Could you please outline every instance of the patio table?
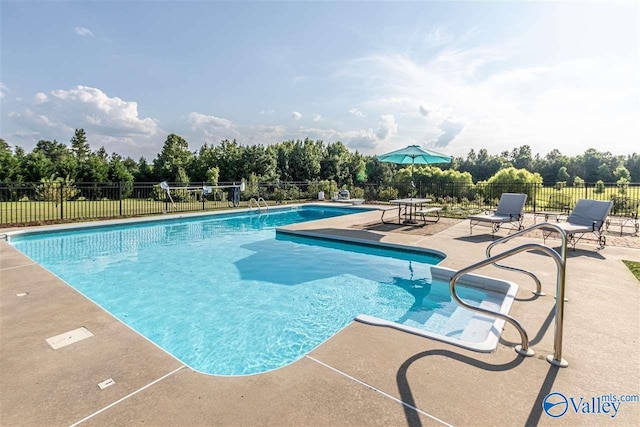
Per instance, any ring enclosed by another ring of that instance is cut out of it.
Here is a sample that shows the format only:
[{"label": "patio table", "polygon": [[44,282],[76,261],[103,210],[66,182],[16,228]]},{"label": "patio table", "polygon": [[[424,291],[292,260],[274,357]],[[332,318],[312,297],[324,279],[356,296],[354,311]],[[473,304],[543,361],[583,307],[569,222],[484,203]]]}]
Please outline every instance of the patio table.
[{"label": "patio table", "polygon": [[[419,224],[416,220],[416,212],[422,208],[424,204],[432,201],[432,199],[424,198],[407,198],[401,199],[390,200],[390,203],[398,205],[398,224]],[[384,221],[384,213],[387,211],[383,211],[381,219],[381,222],[385,224],[390,224]],[[402,219],[404,215],[404,222]]]}]

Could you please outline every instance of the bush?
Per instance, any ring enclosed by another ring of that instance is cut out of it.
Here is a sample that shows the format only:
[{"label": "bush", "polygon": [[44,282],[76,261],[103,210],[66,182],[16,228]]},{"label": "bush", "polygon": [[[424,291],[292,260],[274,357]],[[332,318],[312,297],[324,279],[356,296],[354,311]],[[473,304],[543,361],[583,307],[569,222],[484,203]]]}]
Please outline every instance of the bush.
[{"label": "bush", "polygon": [[585,184],[585,181],[581,178],[579,176],[575,176],[573,182],[573,186],[577,188],[584,188]]},{"label": "bush", "polygon": [[387,201],[395,199],[399,198],[398,197],[398,190],[392,187],[382,188],[378,193],[378,199],[382,201]]},{"label": "bush", "polygon": [[353,187],[350,191],[350,197],[353,199],[364,199],[364,189],[357,187]]},{"label": "bush", "polygon": [[559,191],[565,188],[566,186],[566,181],[559,181],[555,183],[554,188]]},{"label": "bush", "polygon": [[511,167],[500,170],[486,181],[478,182],[478,187],[486,198],[500,198],[502,193],[523,193],[528,195],[527,201],[531,202],[535,200],[537,188],[541,188],[543,180],[539,173],[532,173],[525,169],[518,169]]},{"label": "bush", "polygon": [[57,204],[64,200],[69,200],[75,197],[79,192],[75,185],[74,181],[68,178],[68,176],[64,179],[60,177],[54,179],[54,175],[48,178],[42,178],[40,182],[41,182],[36,189],[36,196],[38,200],[45,201],[53,201]]},{"label": "bush", "polygon": [[601,194],[605,192],[605,186],[603,181],[602,180],[598,180],[596,183],[595,187],[594,192],[598,194]]},{"label": "bush", "polygon": [[625,195],[627,192],[629,185],[629,180],[626,178],[622,177],[617,181],[618,191],[621,195]]}]

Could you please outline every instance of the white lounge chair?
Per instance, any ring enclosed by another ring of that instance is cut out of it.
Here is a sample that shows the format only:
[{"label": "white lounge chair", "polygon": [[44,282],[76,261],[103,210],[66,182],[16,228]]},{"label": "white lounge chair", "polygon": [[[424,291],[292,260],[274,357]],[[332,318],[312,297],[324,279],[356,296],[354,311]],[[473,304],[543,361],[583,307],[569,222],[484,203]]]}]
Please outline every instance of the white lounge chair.
[{"label": "white lounge chair", "polygon": [[512,229],[517,230],[522,229],[523,213],[524,208],[527,198],[527,194],[513,193],[502,193],[499,203],[495,211],[489,211],[482,214],[468,216],[470,223],[470,234],[472,234],[473,227],[479,225],[486,225],[491,227],[493,237],[498,230],[504,225],[509,225]]},{"label": "white lounge chair", "polygon": [[354,205],[358,205],[363,204],[365,200],[363,199],[351,199],[349,190],[345,189],[342,189],[334,193],[334,194],[331,200],[335,202],[350,203]]},{"label": "white lounge chair", "polygon": [[[566,233],[568,238],[568,242],[574,250],[577,243],[588,233],[593,233],[597,240],[600,249],[604,248],[606,243],[606,238],[602,233],[603,223],[604,225],[613,205],[612,201],[602,201],[587,199],[579,199],[565,223],[564,222],[553,223],[562,228]],[[543,239],[546,244],[546,240],[555,230],[543,230]]]}]

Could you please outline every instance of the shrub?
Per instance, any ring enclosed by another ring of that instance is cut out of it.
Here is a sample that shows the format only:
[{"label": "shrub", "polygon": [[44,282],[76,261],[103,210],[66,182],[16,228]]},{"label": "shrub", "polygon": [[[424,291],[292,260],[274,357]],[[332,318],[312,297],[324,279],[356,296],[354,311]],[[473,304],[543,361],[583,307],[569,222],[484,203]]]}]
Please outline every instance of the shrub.
[{"label": "shrub", "polygon": [[527,194],[529,203],[535,199],[537,189],[541,187],[543,180],[539,173],[532,173],[525,169],[517,169],[513,167],[509,167],[499,171],[486,181],[478,183],[483,195],[488,198],[499,198],[502,193],[522,193]]},{"label": "shrub", "polygon": [[618,191],[621,195],[625,195],[627,192],[629,185],[629,180],[623,177],[617,180]]},{"label": "shrub", "polygon": [[378,196],[379,200],[383,201],[387,201],[395,199],[399,198],[398,197],[398,190],[392,187],[386,187],[388,188],[384,188],[379,191]]},{"label": "shrub", "polygon": [[579,176],[575,176],[573,180],[573,186],[577,188],[584,188],[585,184],[585,181],[581,178]]},{"label": "shrub", "polygon": [[555,183],[554,188],[559,191],[565,188],[566,186],[566,181],[559,181]]},{"label": "shrub", "polygon": [[350,197],[354,199],[363,199],[365,194],[364,189],[357,187],[353,187],[350,191]]},{"label": "shrub", "polygon": [[48,178],[42,178],[36,190],[36,196],[38,200],[45,201],[54,201],[57,205],[63,200],[69,200],[76,196],[79,192],[75,185],[74,181],[68,177],[62,178],[61,177],[55,178],[53,174]]},{"label": "shrub", "polygon": [[605,186],[603,181],[602,180],[598,180],[596,183],[595,187],[594,192],[598,194],[601,194],[605,192]]}]

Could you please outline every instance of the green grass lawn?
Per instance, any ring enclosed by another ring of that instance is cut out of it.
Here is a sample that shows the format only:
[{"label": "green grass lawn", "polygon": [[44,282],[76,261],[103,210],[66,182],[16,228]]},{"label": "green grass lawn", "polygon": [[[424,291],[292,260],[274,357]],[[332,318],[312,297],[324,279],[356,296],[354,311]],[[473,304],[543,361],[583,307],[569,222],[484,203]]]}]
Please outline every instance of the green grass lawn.
[{"label": "green grass lawn", "polygon": [[639,282],[640,280],[640,262],[625,260],[623,260],[623,262],[629,269],[634,275]]}]

